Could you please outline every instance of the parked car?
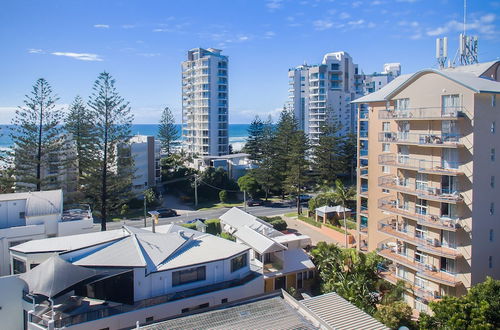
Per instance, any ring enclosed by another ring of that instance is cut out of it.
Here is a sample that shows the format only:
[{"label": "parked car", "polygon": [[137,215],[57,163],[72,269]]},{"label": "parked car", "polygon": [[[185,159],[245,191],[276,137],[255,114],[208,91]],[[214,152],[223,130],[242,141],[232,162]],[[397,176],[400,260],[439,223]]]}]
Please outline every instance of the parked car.
[{"label": "parked car", "polygon": [[185,223],[188,223],[189,224],[197,222],[198,220],[204,223],[207,219],[203,218],[197,218],[190,220]]},{"label": "parked car", "polygon": [[264,204],[264,201],[260,199],[251,199],[247,201],[247,206],[260,206]]},{"label": "parked car", "polygon": [[301,202],[308,202],[312,197],[311,195],[303,194],[302,193],[299,197]]},{"label": "parked car", "polygon": [[168,217],[173,217],[178,215],[176,211],[172,209],[168,208],[161,208],[163,209],[158,209],[155,211],[159,212],[159,217],[163,218]]}]

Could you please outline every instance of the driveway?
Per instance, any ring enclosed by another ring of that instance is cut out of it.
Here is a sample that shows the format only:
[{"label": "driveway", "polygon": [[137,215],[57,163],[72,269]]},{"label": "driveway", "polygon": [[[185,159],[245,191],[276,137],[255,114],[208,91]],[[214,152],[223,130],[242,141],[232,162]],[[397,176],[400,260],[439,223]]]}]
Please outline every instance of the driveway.
[{"label": "driveway", "polygon": [[341,246],[341,242],[336,241],[331,237],[319,231],[312,228],[306,224],[302,221],[293,218],[283,217],[287,223],[289,231],[297,231],[298,233],[306,235],[310,237],[313,245],[317,245],[318,242],[323,241],[327,243],[332,243]]},{"label": "driveway", "polygon": [[167,194],[163,196],[163,200],[162,207],[166,208],[170,208],[176,210],[179,215],[182,215],[187,214],[194,211],[194,209],[185,203],[184,203],[176,196]]}]

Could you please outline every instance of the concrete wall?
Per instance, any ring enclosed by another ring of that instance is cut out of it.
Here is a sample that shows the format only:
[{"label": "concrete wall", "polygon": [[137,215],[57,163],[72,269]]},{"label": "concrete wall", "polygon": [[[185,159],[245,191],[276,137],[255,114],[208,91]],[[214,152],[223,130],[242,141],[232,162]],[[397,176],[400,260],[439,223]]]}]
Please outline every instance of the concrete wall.
[{"label": "concrete wall", "polygon": [[0,229],[0,276],[9,275],[11,266],[9,250],[10,247],[17,244],[34,239],[38,239],[45,238],[45,227],[42,223],[41,225],[34,225],[15,227]]},{"label": "concrete wall", "polygon": [[26,223],[24,218],[20,217],[20,213],[25,211],[26,199],[19,199],[21,200],[16,200],[0,201],[0,228],[6,228],[16,226],[22,226]]}]

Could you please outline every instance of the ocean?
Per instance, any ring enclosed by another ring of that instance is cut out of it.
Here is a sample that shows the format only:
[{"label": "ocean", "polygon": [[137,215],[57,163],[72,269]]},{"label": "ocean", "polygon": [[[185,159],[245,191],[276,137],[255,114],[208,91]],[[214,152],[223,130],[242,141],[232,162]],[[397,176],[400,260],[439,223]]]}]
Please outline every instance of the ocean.
[{"label": "ocean", "polygon": [[[247,130],[250,125],[248,124],[229,124],[229,142],[232,146],[234,151],[241,150],[245,143],[248,134]],[[133,124],[132,127],[132,135],[150,135],[157,136],[158,132],[158,124]],[[11,125],[0,125],[0,134],[4,134],[0,138],[0,150],[8,149],[12,147],[12,141],[9,136]],[[181,128],[180,124],[175,126],[177,126],[180,133]]]}]

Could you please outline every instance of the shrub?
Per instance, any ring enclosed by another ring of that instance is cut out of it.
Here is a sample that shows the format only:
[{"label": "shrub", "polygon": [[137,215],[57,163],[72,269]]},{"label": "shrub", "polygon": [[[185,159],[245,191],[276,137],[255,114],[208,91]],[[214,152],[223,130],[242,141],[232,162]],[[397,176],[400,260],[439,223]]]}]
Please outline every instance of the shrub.
[{"label": "shrub", "polygon": [[206,232],[213,235],[217,235],[221,233],[221,227],[220,220],[218,219],[210,219],[205,221],[205,225],[207,225]]},{"label": "shrub", "polygon": [[282,219],[279,219],[275,220],[268,223],[273,226],[274,229],[279,231],[283,231],[287,229],[287,222]]},{"label": "shrub", "polygon": [[[354,222],[351,220],[346,220],[347,229],[355,230],[357,227],[356,222]],[[340,221],[342,224],[343,226],[343,220],[340,220]]]},{"label": "shrub", "polygon": [[223,232],[218,235],[218,236],[225,239],[233,241],[236,241],[236,238],[230,234],[226,232]]},{"label": "shrub", "polygon": [[196,230],[196,224],[192,223],[184,223],[186,224],[181,224],[181,226],[186,228]]},{"label": "shrub", "polygon": [[269,217],[263,216],[258,218],[268,223],[270,223],[277,220],[281,220],[283,219],[279,216],[277,216]]},{"label": "shrub", "polygon": [[219,198],[221,203],[225,203],[226,202],[228,198],[228,194],[226,190],[221,190],[219,193]]},{"label": "shrub", "polygon": [[337,231],[343,234],[347,233],[346,232],[345,230],[339,227],[329,224],[322,224],[325,226],[332,229]]}]

